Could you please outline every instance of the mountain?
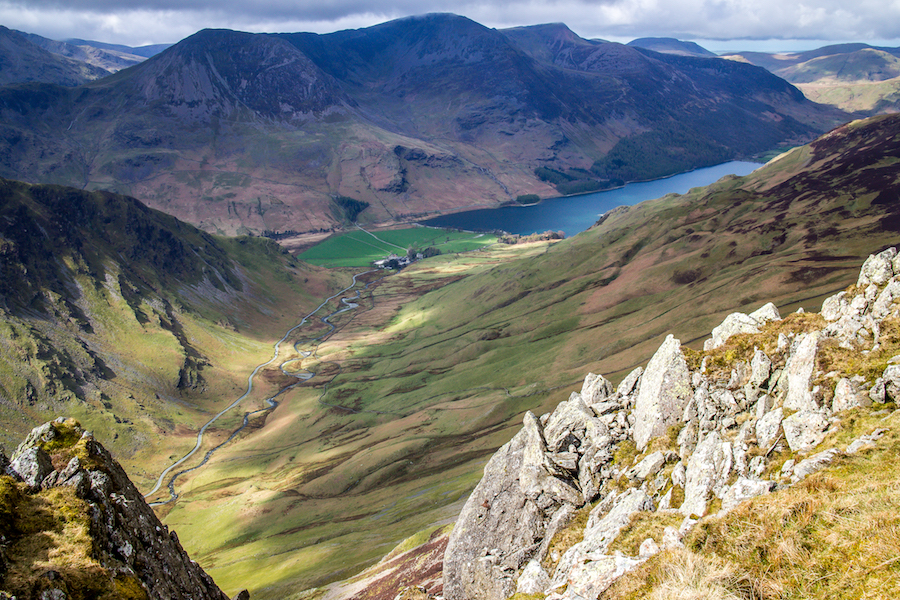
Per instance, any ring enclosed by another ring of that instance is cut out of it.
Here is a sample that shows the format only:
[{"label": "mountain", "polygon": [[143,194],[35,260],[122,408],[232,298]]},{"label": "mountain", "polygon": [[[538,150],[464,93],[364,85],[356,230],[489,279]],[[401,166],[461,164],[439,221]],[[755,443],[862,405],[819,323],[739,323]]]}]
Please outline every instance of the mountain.
[{"label": "mountain", "polygon": [[170,445],[174,429],[199,427],[223,407],[223,398],[238,398],[245,383],[243,374],[232,372],[236,364],[232,348],[243,348],[240,360],[265,362],[271,352],[270,337],[279,337],[300,318],[282,307],[289,303],[305,308],[338,284],[341,277],[297,262],[273,242],[261,239],[218,239],[133,200],[113,194],[0,180],[0,336],[5,341],[0,352],[0,416],[4,424],[1,442],[10,442],[38,423],[61,413],[73,415],[93,430],[114,432],[109,444],[121,460],[147,468],[166,457],[159,454],[160,443]]},{"label": "mountain", "polygon": [[18,32],[29,41],[51,53],[73,59],[91,65],[103,70],[95,79],[118,71],[143,61],[146,57],[137,55],[124,50],[103,49],[86,43],[62,42],[48,39],[34,34]]},{"label": "mountain", "polygon": [[843,44],[828,46],[810,51],[791,54],[771,54],[745,51],[725,58],[748,62],[765,68],[796,85],[812,100],[868,115],[896,111],[900,97],[900,48],[873,47],[866,44]]},{"label": "mountain", "polygon": [[34,82],[67,86],[76,86],[109,74],[106,70],[75,60],[53,54],[31,42],[16,31],[0,26],[0,85]]},{"label": "mountain", "polygon": [[[612,211],[590,230],[559,242],[497,247],[470,255],[437,255],[372,284],[353,303],[359,307],[342,315],[339,328],[320,344],[300,345],[310,356],[302,365],[323,375],[285,393],[277,419],[218,451],[216,459],[178,482],[179,500],[167,511],[165,522],[182,533],[187,548],[223,586],[237,587],[241,573],[259,573],[254,596],[278,598],[299,587],[319,587],[350,576],[377,561],[400,541],[456,515],[480,476],[486,460],[520,430],[524,412],[546,413],[581,388],[586,372],[601,373],[617,384],[649,360],[669,332],[698,352],[711,331],[732,311],[751,313],[771,300],[783,316],[798,310],[818,311],[823,300],[857,281],[859,266],[867,256],[897,242],[896,202],[900,189],[893,158],[900,147],[900,117],[892,115],[849,124],[783,156],[746,177],[728,177],[710,186]],[[214,533],[204,525],[214,519],[220,524]],[[287,555],[277,553],[277,548],[303,549]],[[332,559],[338,550],[344,558],[338,566]]]},{"label": "mountain", "polygon": [[134,47],[118,44],[113,44],[91,40],[86,40],[75,38],[63,40],[64,43],[77,46],[86,46],[103,50],[149,58],[161,52],[173,44],[156,44]]},{"label": "mountain", "polygon": [[648,37],[646,38],[639,38],[631,41],[626,45],[652,50],[656,52],[686,56],[717,57],[716,54],[693,42],[687,42],[671,38],[664,38]]},{"label": "mountain", "polygon": [[213,581],[183,550],[175,532],[164,527],[112,455],[73,419],[60,418],[33,429],[8,460],[0,450],[0,531],[3,537],[0,555],[0,596],[25,600],[51,598],[143,599],[154,598],[224,600],[228,598]]},{"label": "mountain", "polygon": [[138,65],[70,92],[51,88],[8,88],[0,90],[0,145],[4,149],[0,175],[35,182],[50,182],[126,193],[204,229],[225,233],[328,230],[341,224],[332,211],[337,196],[370,203],[360,217],[364,222],[395,221],[477,205],[500,206],[527,192],[545,196],[612,186],[620,180],[657,177],[807,139],[845,119],[844,114],[808,103],[797,90],[763,70],[732,62],[665,55],[617,44],[582,40],[560,25],[494,31],[462,17],[441,14],[403,19],[364,29],[327,34],[248,34],[218,30],[202,31]]},{"label": "mountain", "polygon": [[[450,535],[443,561],[443,585],[436,590],[446,599],[502,600],[514,595],[563,598],[690,597],[701,593],[719,597],[783,597],[828,598],[857,595],[877,588],[876,597],[893,597],[900,591],[895,568],[883,561],[882,549],[895,544],[892,531],[900,518],[886,507],[898,502],[896,449],[900,426],[895,406],[900,397],[900,367],[891,363],[900,346],[896,333],[900,324],[900,261],[895,247],[867,258],[854,286],[824,300],[820,313],[798,313],[782,318],[774,304],[766,304],[749,314],[734,312],[713,330],[700,351],[682,349],[680,342],[670,334],[646,364],[633,370],[617,387],[600,375],[587,374],[581,390],[540,418],[528,411],[522,429],[489,460]],[[834,564],[840,564],[840,578],[829,577]],[[852,523],[843,520],[842,513],[855,514]],[[804,552],[785,552],[785,544]]]}]

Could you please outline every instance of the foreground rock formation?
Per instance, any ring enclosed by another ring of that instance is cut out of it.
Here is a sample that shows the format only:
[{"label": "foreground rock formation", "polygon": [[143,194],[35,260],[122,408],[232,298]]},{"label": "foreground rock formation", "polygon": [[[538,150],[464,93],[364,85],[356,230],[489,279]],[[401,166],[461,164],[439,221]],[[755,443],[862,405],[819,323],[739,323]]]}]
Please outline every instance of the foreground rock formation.
[{"label": "foreground rock formation", "polygon": [[228,600],[226,596],[206,573],[183,550],[176,535],[161,523],[121,467],[103,447],[74,420],[58,419],[34,429],[9,459],[0,451],[0,506],[0,598],[59,600],[83,598],[147,598]]},{"label": "foreground rock formation", "polygon": [[[632,372],[616,387],[600,375],[588,374],[582,389],[547,415],[525,414],[523,429],[490,459],[482,479],[466,504],[451,535],[444,560],[444,597],[450,600],[474,599],[502,600],[516,593],[539,594],[555,599],[596,599],[618,578],[664,548],[680,547],[682,538],[702,516],[730,511],[745,500],[795,484],[843,455],[877,442],[884,430],[876,430],[841,447],[819,447],[828,435],[837,428],[845,411],[900,399],[900,257],[893,247],[866,260],[856,285],[824,301],[821,314],[798,312],[783,319],[771,303],[748,315],[736,313],[726,318],[700,352],[685,349],[670,335],[645,367]],[[656,512],[672,523],[657,538],[647,537],[633,556],[612,548],[619,534],[641,513]],[[569,544],[562,538],[577,529]]]}]

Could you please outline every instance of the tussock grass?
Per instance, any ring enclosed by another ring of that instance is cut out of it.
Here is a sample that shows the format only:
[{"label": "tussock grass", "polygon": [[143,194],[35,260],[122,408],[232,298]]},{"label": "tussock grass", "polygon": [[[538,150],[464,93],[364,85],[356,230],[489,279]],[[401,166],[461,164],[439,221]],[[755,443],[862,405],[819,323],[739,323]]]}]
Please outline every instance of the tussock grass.
[{"label": "tussock grass", "polygon": [[671,526],[678,527],[685,517],[677,512],[656,512],[642,511],[633,514],[628,525],[623,529],[609,547],[608,553],[612,553],[618,550],[629,556],[638,556],[640,545],[648,538],[652,538],[657,544],[661,542],[663,533],[666,527]]},{"label": "tussock grass", "polygon": [[[723,598],[794,599],[900,598],[900,436],[898,432],[900,417],[892,415],[878,424],[891,428],[874,449],[840,459],[830,467],[785,490],[744,503],[723,517],[709,517],[700,522],[685,540],[687,550],[662,553],[615,585],[604,598],[703,598],[707,584],[694,582],[676,595],[665,595],[673,576],[690,561],[714,565],[730,575],[722,578]],[[873,422],[859,417],[849,429],[859,430]]]},{"label": "tussock grass", "polygon": [[546,572],[552,575],[564,553],[569,549],[584,539],[584,531],[586,526],[592,509],[594,505],[588,504],[575,512],[571,521],[554,535],[549,546],[547,555],[542,562],[542,566]]}]

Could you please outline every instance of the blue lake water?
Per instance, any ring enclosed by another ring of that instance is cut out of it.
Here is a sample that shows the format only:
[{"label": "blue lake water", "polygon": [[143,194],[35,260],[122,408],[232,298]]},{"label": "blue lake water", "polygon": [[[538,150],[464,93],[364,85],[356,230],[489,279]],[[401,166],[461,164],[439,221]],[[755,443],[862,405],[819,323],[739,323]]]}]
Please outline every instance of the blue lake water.
[{"label": "blue lake water", "polygon": [[555,231],[561,230],[569,237],[589,228],[606,212],[618,206],[636,204],[643,201],[658,198],[670,193],[682,194],[694,187],[708,185],[729,174],[746,175],[760,167],[760,163],[733,161],[711,167],[699,169],[667,178],[647,182],[631,183],[617,189],[586,194],[545,200],[538,204],[527,206],[510,206],[492,209],[482,209],[456,213],[421,221],[422,225],[476,231],[489,231],[500,230],[515,234],[526,235],[550,230]]}]

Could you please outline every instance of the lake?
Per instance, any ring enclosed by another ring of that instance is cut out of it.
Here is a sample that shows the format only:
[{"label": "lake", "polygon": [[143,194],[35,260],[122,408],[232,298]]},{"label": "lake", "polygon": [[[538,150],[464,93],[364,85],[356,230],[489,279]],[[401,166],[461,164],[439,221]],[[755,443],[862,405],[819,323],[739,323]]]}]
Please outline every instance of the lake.
[{"label": "lake", "polygon": [[526,235],[548,231],[562,231],[569,237],[589,228],[606,212],[618,206],[636,204],[643,201],[658,198],[670,193],[685,193],[694,187],[709,185],[728,174],[745,175],[760,167],[760,163],[733,161],[707,168],[703,168],[662,179],[628,184],[621,188],[593,193],[544,200],[538,204],[526,206],[509,206],[491,209],[481,209],[456,213],[421,221],[421,225],[476,231],[489,231],[500,230],[515,234]]}]

